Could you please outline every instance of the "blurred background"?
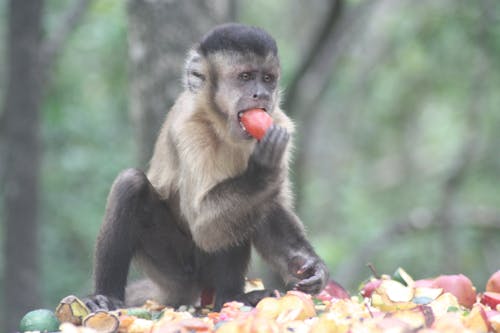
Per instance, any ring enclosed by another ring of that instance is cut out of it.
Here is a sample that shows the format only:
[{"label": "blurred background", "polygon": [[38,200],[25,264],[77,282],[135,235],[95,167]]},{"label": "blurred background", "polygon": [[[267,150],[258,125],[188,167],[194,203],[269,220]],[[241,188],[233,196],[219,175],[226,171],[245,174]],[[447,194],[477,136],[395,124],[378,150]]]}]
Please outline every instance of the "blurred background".
[{"label": "blurred background", "polygon": [[[71,293],[82,296],[91,292],[93,245],[103,215],[107,193],[116,175],[126,167],[146,168],[158,128],[180,90],[183,59],[188,48],[213,25],[230,20],[260,26],[277,38],[282,66],[283,107],[298,124],[293,174],[298,212],[318,253],[325,259],[334,278],[353,292],[371,273],[366,264],[372,262],[379,273],[391,273],[400,265],[417,279],[447,273],[462,273],[470,277],[480,291],[491,273],[500,269],[500,2],[494,0],[307,0],[235,0],[193,1],[171,0],[36,0],[30,1],[0,0],[0,192],[0,240],[3,251],[0,260],[0,315],[5,332],[13,331],[23,313],[38,307],[54,308],[61,298]],[[256,259],[249,274],[273,285],[275,279],[267,267]]]}]

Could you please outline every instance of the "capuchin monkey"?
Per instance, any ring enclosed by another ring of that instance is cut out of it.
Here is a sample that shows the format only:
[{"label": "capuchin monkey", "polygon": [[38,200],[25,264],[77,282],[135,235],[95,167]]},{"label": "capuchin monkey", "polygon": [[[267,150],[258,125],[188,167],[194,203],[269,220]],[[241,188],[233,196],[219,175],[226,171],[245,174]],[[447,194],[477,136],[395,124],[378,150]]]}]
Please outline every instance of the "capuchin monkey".
[{"label": "capuchin monkey", "polygon": [[[91,310],[138,305],[150,298],[167,305],[195,304],[202,294],[214,294],[216,311],[227,301],[237,300],[254,305],[260,298],[270,295],[270,290],[244,294],[245,277],[253,245],[266,261],[280,273],[284,281],[298,290],[315,295],[324,288],[329,276],[327,268],[306,238],[302,223],[294,212],[288,174],[293,124],[279,107],[280,93],[278,87],[280,67],[276,42],[269,34],[258,28],[237,24],[220,25],[208,32],[188,54],[185,66],[184,89],[168,113],[156,143],[149,169],[146,174],[136,169],[128,169],[119,174],[110,191],[104,219],[96,244],[94,274],[95,292],[85,300]],[[254,108],[262,109],[272,117],[273,123],[260,142],[249,135],[240,121],[241,112]],[[126,286],[129,268],[132,261],[143,269],[149,279]]]}]

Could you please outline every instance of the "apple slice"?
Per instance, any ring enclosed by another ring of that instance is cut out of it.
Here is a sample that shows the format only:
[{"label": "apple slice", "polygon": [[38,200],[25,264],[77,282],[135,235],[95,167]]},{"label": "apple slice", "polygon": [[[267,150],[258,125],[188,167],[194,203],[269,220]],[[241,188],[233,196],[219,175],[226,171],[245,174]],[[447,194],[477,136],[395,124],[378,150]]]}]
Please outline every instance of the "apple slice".
[{"label": "apple slice", "polygon": [[[284,296],[279,299],[281,307],[282,312],[280,315],[280,317],[285,318],[292,320],[304,320],[308,318],[316,316],[314,304],[310,295],[303,293],[299,291],[292,290],[287,292]],[[279,322],[279,316],[277,319]]]},{"label": "apple slice", "polygon": [[433,300],[440,296],[443,292],[443,288],[435,288],[421,287],[417,287],[419,288],[414,288],[415,292],[415,297],[425,297],[429,298]]},{"label": "apple slice", "polygon": [[269,128],[273,124],[273,120],[269,114],[265,110],[261,109],[251,109],[240,113],[239,117],[240,123],[245,131],[258,140],[262,139]]},{"label": "apple slice", "polygon": [[415,282],[413,279],[403,268],[399,267],[394,273],[392,277],[393,280],[397,281],[406,286],[413,287]]},{"label": "apple slice", "polygon": [[381,285],[382,281],[381,279],[376,279],[374,278],[369,281],[365,283],[360,292],[363,297],[370,298],[373,292]]},{"label": "apple slice", "polygon": [[413,286],[416,288],[424,287],[425,288],[433,288],[434,286],[434,280],[432,279],[421,279],[415,281]]},{"label": "apple slice", "polygon": [[398,311],[391,313],[390,316],[392,318],[397,318],[405,322],[411,326],[412,330],[418,331],[417,330],[422,327],[430,327],[434,321],[434,317],[431,308],[426,306],[421,306],[410,309]]},{"label": "apple slice", "polygon": [[465,326],[475,332],[490,332],[493,330],[488,319],[487,314],[482,305],[479,304],[475,304],[472,309],[468,315],[464,317],[464,322]]},{"label": "apple slice", "polygon": [[414,290],[404,285],[399,282],[392,280],[384,280],[381,284],[377,290],[386,294],[389,299],[393,302],[408,302],[412,300],[414,296]]},{"label": "apple slice", "polygon": [[493,309],[495,310],[500,303],[500,293],[487,291],[485,292],[484,292],[481,299],[481,303],[482,303],[489,306]]},{"label": "apple slice", "polygon": [[489,310],[491,311],[486,311],[487,318],[493,332],[500,333],[500,311]]},{"label": "apple slice", "polygon": [[334,299],[346,299],[351,298],[349,294],[340,284],[333,280],[329,280],[329,281],[323,290],[315,297],[323,301],[331,301]]},{"label": "apple slice", "polygon": [[257,313],[261,316],[271,319],[276,319],[281,312],[282,310],[280,300],[276,298],[272,297],[266,297],[262,299],[261,299],[256,306]]},{"label": "apple slice", "polygon": [[446,292],[441,295],[429,304],[429,305],[432,309],[433,313],[436,318],[438,318],[442,316],[447,313],[450,309],[454,308],[458,309],[459,308],[459,304],[457,299],[456,296],[450,293]]}]

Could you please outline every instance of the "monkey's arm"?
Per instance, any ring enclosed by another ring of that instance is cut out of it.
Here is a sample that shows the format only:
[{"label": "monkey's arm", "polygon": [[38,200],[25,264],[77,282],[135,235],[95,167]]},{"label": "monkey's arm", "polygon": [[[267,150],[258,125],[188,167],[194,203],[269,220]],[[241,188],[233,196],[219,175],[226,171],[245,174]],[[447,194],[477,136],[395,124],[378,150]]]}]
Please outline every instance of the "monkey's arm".
[{"label": "monkey's arm", "polygon": [[[261,142],[257,143],[254,151],[249,158],[247,169],[240,175],[221,181],[202,194],[187,195],[184,197],[195,197],[194,202],[190,204],[194,209],[188,218],[194,241],[201,248],[209,252],[215,251],[241,242],[248,239],[255,230],[269,206],[267,202],[279,192],[283,181],[282,172],[283,167],[282,158],[285,152],[289,138],[287,131],[280,127],[272,127]],[[193,174],[192,178],[197,178],[198,175]],[[196,186],[192,188],[204,188],[201,186]]]},{"label": "monkey's arm", "polygon": [[329,277],[328,269],[324,263],[315,252],[313,248],[307,240],[303,228],[302,224],[292,210],[278,203],[266,217],[264,222],[260,224],[253,237],[253,243],[256,248],[264,259],[279,270],[279,272],[287,284],[292,284],[299,290],[312,294],[318,294],[325,286]]}]

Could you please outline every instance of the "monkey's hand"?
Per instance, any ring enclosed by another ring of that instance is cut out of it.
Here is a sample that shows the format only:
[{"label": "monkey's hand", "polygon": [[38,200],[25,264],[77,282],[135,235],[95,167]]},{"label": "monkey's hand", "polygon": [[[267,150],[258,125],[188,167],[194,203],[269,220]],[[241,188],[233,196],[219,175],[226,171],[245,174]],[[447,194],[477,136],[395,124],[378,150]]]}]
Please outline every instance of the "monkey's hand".
[{"label": "monkey's hand", "polygon": [[250,157],[249,164],[249,171],[258,171],[270,174],[274,174],[281,169],[282,161],[290,136],[286,129],[277,125],[272,125],[267,131],[262,140],[257,143],[253,152]]},{"label": "monkey's hand", "polygon": [[124,307],[124,303],[120,300],[102,295],[92,295],[84,298],[83,299],[84,304],[88,307],[91,312],[95,312],[101,310],[105,311],[109,311]]},{"label": "monkey's hand", "polygon": [[265,289],[261,290],[257,290],[241,294],[235,297],[234,300],[245,304],[254,307],[258,304],[261,299],[268,297],[275,297],[279,296],[279,291],[275,290]]},{"label": "monkey's hand", "polygon": [[303,265],[297,270],[293,272],[296,278],[301,279],[295,285],[294,289],[310,294],[314,295],[320,293],[324,288],[329,278],[328,270],[326,266],[322,260],[316,257],[316,258],[311,257],[307,259]]}]

